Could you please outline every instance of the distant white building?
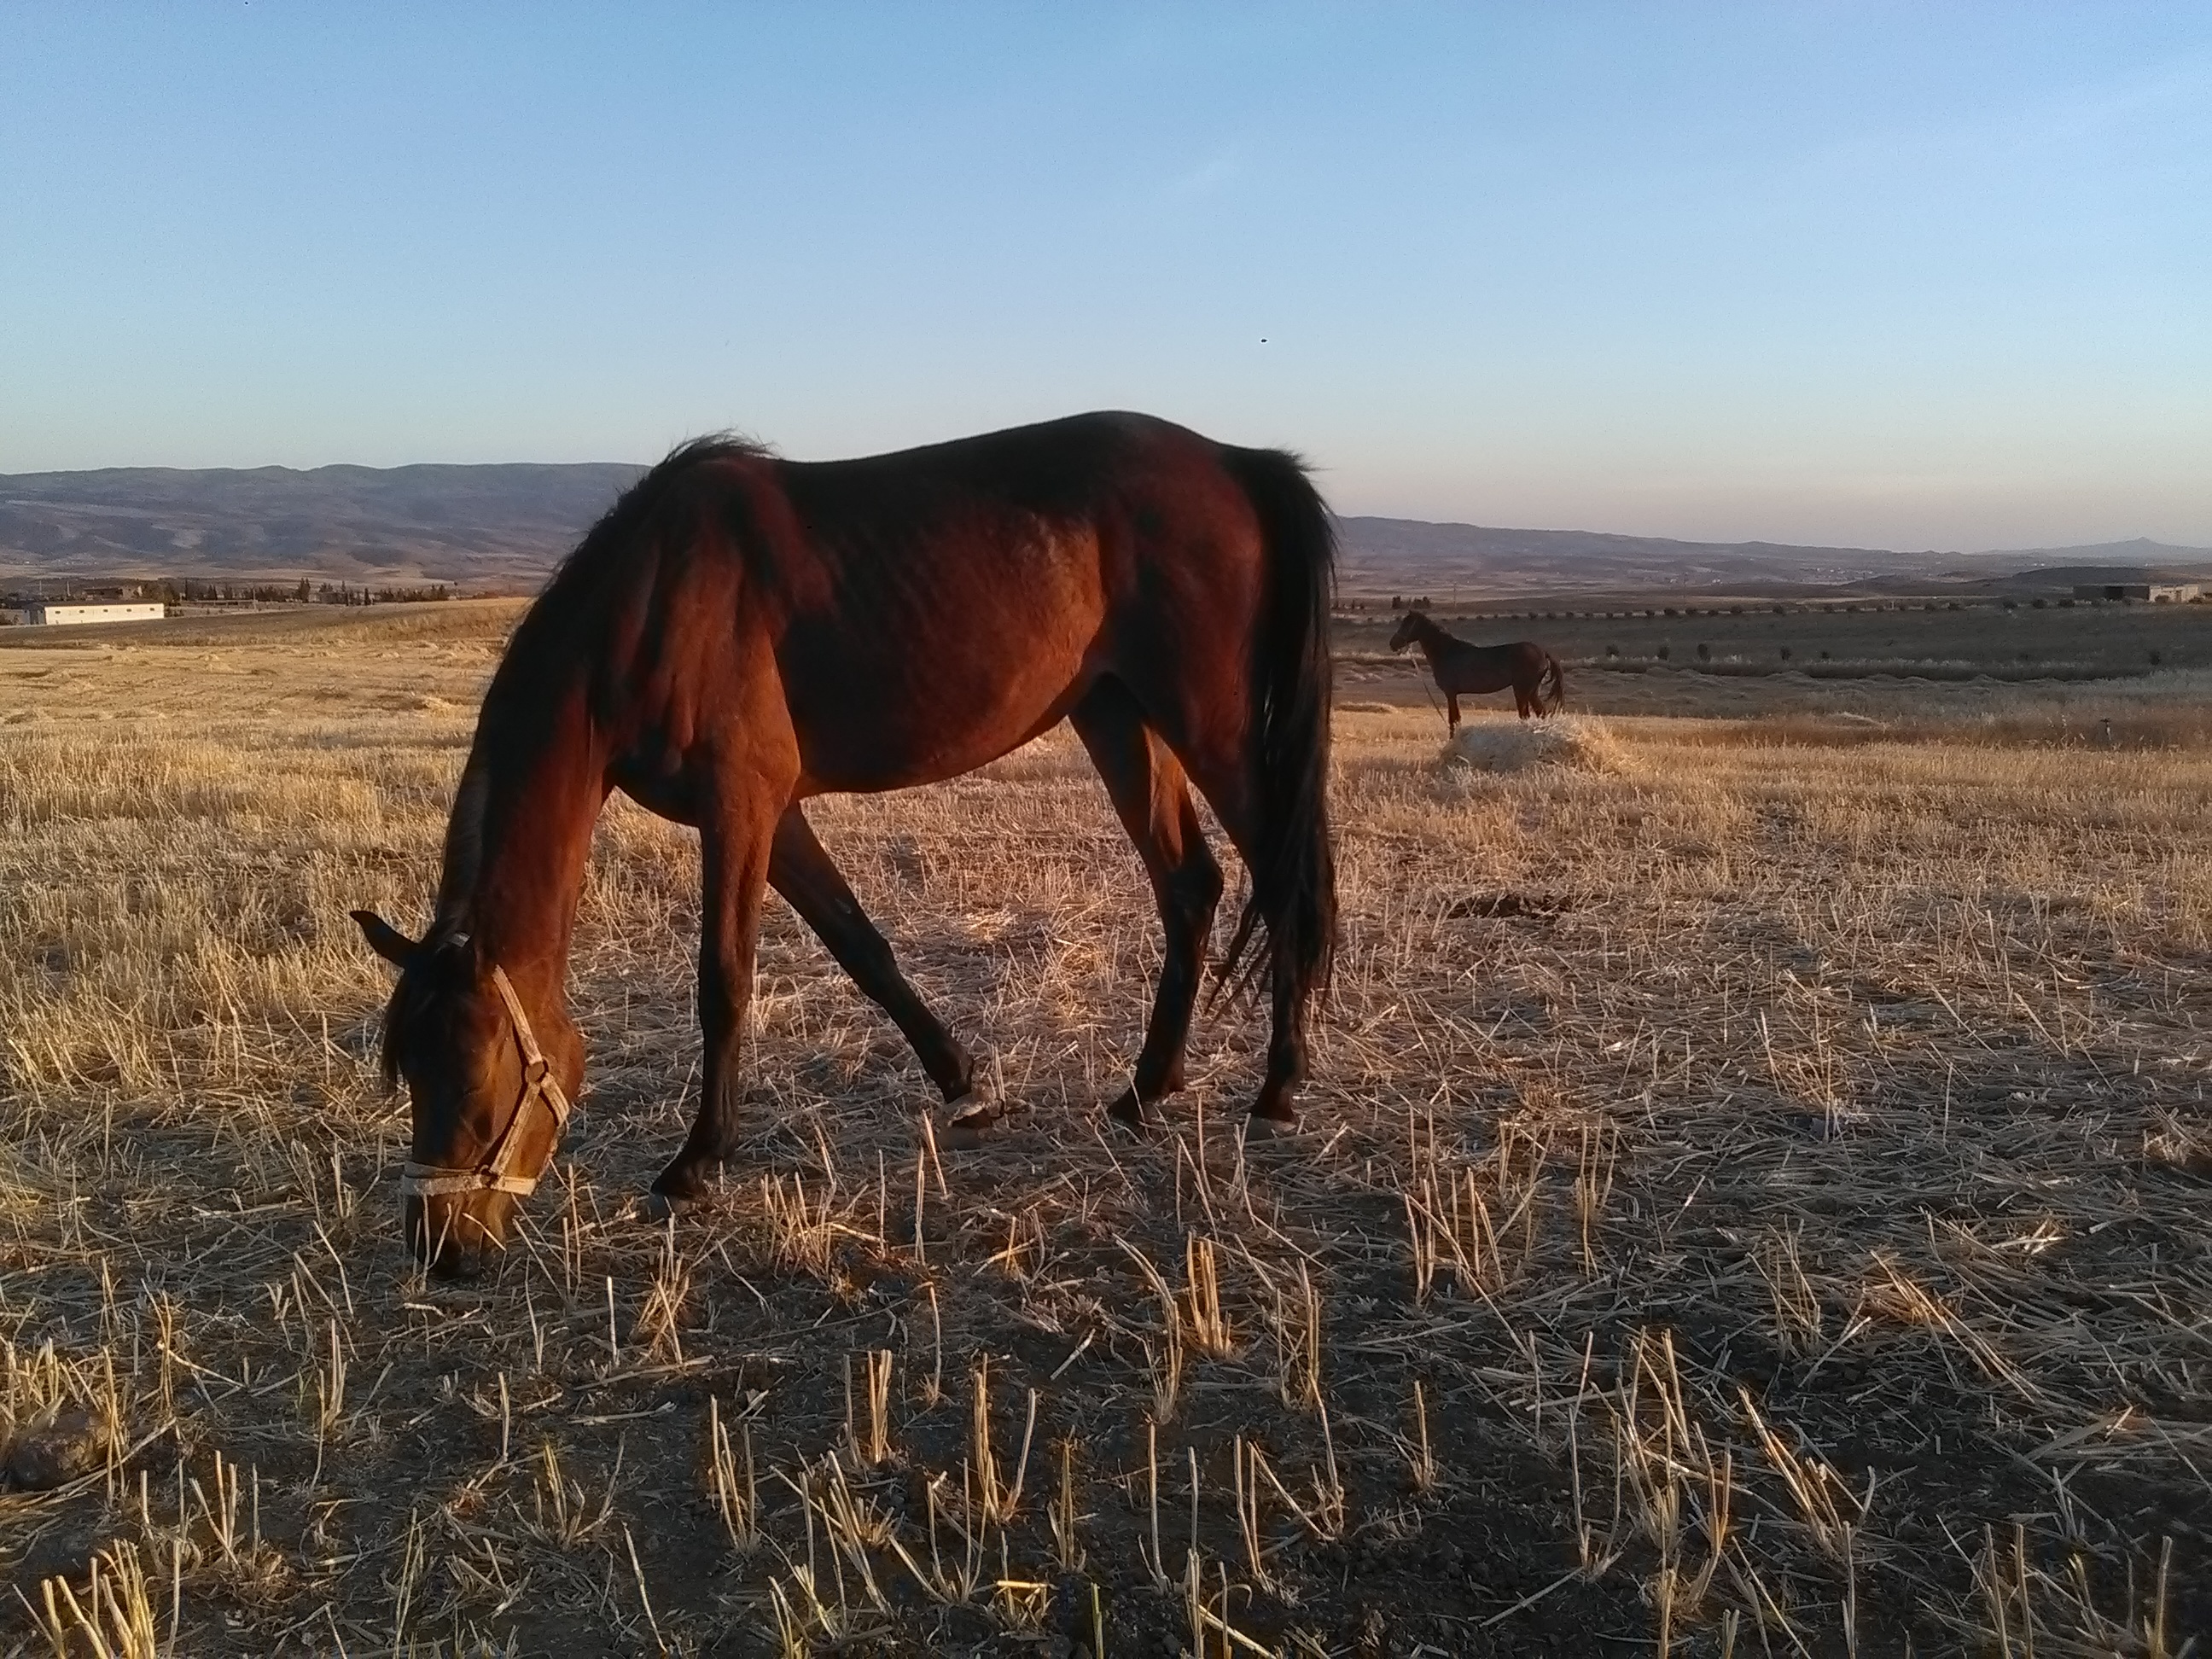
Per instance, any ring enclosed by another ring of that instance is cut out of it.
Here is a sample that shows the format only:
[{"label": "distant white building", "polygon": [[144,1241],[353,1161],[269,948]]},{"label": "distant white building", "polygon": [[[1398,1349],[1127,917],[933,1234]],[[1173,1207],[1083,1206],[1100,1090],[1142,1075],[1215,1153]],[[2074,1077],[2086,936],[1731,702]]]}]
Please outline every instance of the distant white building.
[{"label": "distant white building", "polygon": [[2203,597],[2204,585],[2199,582],[2166,582],[2143,583],[2076,584],[2074,592],[2076,599],[2127,600],[2150,603],[2192,603]]},{"label": "distant white building", "polygon": [[100,623],[163,619],[167,613],[166,605],[156,602],[142,603],[33,603],[24,609],[25,623],[33,625],[58,625]]}]

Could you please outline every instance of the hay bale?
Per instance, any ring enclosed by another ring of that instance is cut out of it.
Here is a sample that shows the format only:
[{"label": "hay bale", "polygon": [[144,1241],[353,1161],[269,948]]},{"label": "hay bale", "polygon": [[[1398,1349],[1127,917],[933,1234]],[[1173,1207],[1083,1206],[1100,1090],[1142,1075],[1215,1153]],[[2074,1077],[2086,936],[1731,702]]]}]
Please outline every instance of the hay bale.
[{"label": "hay bale", "polygon": [[1589,715],[1559,715],[1540,720],[1486,720],[1463,724],[1443,748],[1438,763],[1446,768],[1504,773],[1548,767],[1603,774],[1622,774],[1634,769],[1627,750],[1601,721]]}]

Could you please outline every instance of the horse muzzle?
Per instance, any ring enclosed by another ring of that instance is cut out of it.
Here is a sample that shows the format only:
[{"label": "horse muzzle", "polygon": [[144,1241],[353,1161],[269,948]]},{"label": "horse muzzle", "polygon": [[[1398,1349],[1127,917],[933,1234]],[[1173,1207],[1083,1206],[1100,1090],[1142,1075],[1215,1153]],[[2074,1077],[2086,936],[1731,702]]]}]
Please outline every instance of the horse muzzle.
[{"label": "horse muzzle", "polygon": [[495,1189],[476,1189],[464,1194],[406,1196],[402,1204],[403,1231],[410,1255],[434,1274],[442,1278],[466,1278],[481,1270],[489,1257],[502,1250],[516,1201],[513,1194]]}]

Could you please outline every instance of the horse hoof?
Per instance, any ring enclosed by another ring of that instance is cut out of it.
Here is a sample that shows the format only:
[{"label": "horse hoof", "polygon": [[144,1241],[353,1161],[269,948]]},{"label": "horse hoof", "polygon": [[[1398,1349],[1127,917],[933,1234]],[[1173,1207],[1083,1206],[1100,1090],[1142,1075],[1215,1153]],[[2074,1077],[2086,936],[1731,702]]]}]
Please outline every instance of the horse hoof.
[{"label": "horse hoof", "polygon": [[1164,1121],[1157,1109],[1139,1098],[1133,1090],[1126,1092],[1108,1108],[1107,1116],[1115,1127],[1133,1136],[1144,1137],[1156,1132],[1164,1127]]},{"label": "horse hoof", "polygon": [[695,1167],[670,1165],[655,1178],[641,1202],[647,1219],[663,1220],[670,1214],[707,1199],[717,1185],[720,1167],[719,1164],[706,1166],[703,1170]]},{"label": "horse hoof", "polygon": [[1294,1117],[1276,1117],[1255,1113],[1248,1116],[1244,1125],[1244,1139],[1249,1143],[1277,1140],[1296,1135],[1297,1126]]},{"label": "horse hoof", "polygon": [[946,1146],[957,1150],[973,1150],[982,1145],[988,1131],[1004,1115],[1001,1103],[982,1089],[975,1089],[948,1104],[948,1115],[945,1118],[941,1138]]}]

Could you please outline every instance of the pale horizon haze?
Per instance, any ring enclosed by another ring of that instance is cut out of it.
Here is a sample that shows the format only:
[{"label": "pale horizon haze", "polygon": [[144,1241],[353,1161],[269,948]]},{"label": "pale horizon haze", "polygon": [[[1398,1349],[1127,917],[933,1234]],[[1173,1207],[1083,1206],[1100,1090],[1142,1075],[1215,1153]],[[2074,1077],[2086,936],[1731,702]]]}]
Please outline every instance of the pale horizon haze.
[{"label": "pale horizon haze", "polygon": [[1097,407],[1143,409],[1231,441],[1299,449],[1338,512],[1673,537],[1965,550],[2151,538],[2212,545],[2212,9],[2201,4],[366,6],[252,3],[0,8],[0,470],[652,459],[687,434],[735,428],[800,459],[865,453]]}]

